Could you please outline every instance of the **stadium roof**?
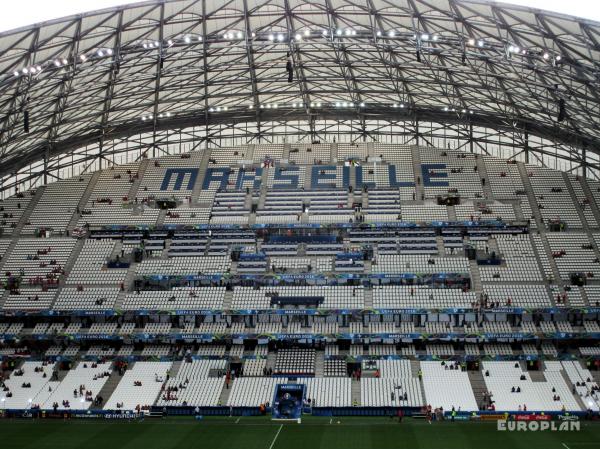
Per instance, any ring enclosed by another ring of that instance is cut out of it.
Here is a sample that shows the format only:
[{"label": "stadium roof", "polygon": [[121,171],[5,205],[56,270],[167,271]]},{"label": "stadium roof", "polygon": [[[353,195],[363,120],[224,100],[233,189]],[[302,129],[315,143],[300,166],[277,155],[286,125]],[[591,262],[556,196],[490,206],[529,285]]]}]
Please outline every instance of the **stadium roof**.
[{"label": "stadium roof", "polygon": [[[458,0],[171,0],[143,2],[59,19],[0,34],[0,99],[1,105],[0,176],[37,160],[97,142],[142,132],[223,123],[352,118],[357,120],[419,118],[437,122],[464,123],[507,129],[516,128],[582,149],[600,151],[600,23],[543,11],[493,2]],[[288,54],[293,66],[293,81],[289,83],[286,68]],[[558,121],[561,98],[565,104],[566,119]],[[29,115],[29,133],[24,132],[25,114]]]}]

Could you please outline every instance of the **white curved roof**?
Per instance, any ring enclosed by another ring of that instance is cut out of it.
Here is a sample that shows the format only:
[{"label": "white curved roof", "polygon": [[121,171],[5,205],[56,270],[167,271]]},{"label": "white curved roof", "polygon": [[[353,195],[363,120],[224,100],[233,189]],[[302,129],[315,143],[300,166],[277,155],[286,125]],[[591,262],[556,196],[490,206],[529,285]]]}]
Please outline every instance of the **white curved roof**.
[{"label": "white curved roof", "polygon": [[[45,153],[56,154],[96,141],[143,131],[208,123],[253,122],[285,117],[290,120],[327,117],[396,118],[412,116],[492,126],[516,126],[542,136],[592,150],[600,147],[600,23],[537,10],[484,1],[430,0],[215,0],[169,0],[145,2],[74,16],[0,34],[0,108],[5,112],[0,119],[0,175],[42,158]],[[288,53],[293,65],[294,80],[289,84],[286,71]],[[565,121],[557,122],[561,98],[567,111]],[[30,133],[23,132],[25,110],[29,115]]]}]

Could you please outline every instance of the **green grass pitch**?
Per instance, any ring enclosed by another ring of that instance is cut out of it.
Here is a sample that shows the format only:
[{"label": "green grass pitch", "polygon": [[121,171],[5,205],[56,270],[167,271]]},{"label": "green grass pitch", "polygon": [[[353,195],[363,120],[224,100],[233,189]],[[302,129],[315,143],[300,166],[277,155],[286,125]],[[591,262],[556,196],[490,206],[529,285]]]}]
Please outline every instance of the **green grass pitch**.
[{"label": "green grass pitch", "polygon": [[40,420],[0,420],[0,433],[3,447],[25,449],[180,449],[200,448],[221,449],[468,449],[600,449],[600,423],[582,422],[580,432],[497,432],[495,422],[445,422],[429,424],[425,421],[406,419],[400,424],[387,418],[322,418],[304,417],[301,424],[281,424],[266,418],[228,418],[209,418],[199,421],[187,418],[147,419],[142,422],[128,422],[105,420],[78,420],[62,421]]}]

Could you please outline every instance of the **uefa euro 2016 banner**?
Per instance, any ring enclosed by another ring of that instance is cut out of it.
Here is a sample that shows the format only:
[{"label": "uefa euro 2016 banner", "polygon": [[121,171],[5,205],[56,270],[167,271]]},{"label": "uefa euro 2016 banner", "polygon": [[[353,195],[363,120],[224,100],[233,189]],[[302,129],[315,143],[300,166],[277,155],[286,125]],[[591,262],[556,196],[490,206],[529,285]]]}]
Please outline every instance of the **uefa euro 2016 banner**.
[{"label": "uefa euro 2016 banner", "polygon": [[[339,187],[349,188],[352,169],[355,181],[354,186],[373,188],[378,187],[376,183],[363,181],[363,173],[366,168],[361,166],[344,166],[340,177],[336,165],[315,165],[306,167],[306,174],[309,178],[311,189]],[[234,186],[238,190],[251,185],[253,189],[260,189],[262,181],[263,167],[240,169],[236,174],[228,167],[209,167],[204,174],[202,188],[207,189],[216,188],[225,189],[229,186]],[[199,176],[199,169],[195,167],[179,167],[166,169],[161,186],[161,190],[168,191],[193,190]],[[300,182],[301,167],[297,166],[275,166],[272,184],[272,189],[295,189],[303,187]],[[419,177],[425,187],[448,187],[446,164],[421,164],[421,173]],[[384,186],[393,188],[406,187],[413,187],[415,182],[398,180],[396,165],[387,165],[387,182]]]}]

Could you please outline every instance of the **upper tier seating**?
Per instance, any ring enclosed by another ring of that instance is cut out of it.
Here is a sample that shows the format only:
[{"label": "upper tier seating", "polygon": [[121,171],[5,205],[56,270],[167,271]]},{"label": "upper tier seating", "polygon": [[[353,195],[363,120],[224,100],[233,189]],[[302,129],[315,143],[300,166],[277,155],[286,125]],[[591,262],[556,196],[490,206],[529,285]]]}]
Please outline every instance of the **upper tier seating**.
[{"label": "upper tier seating", "polygon": [[77,208],[82,197],[89,184],[91,177],[90,175],[81,175],[80,177],[76,177],[63,180],[57,183],[50,184],[45,187],[41,197],[38,201],[26,224],[23,228],[22,233],[28,235],[34,234],[37,229],[43,229],[52,230],[54,234],[65,233],[72,217],[76,214]]}]

